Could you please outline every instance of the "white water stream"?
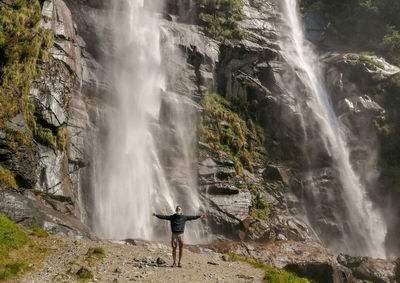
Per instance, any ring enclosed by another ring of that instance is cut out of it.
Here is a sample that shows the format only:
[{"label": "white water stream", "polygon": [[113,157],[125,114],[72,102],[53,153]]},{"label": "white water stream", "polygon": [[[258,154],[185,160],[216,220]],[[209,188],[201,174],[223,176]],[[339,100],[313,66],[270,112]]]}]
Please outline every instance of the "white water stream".
[{"label": "white water stream", "polygon": [[[297,4],[298,0],[282,0],[283,14],[287,26],[284,34],[285,38],[282,44],[282,55],[295,71],[298,77],[306,88],[308,94],[307,108],[311,110],[312,117],[319,126],[320,134],[327,151],[333,159],[334,165],[338,171],[341,184],[338,193],[342,194],[350,219],[343,219],[343,223],[350,222],[344,241],[346,246],[341,247],[339,251],[384,258],[385,254],[384,243],[387,229],[383,217],[373,206],[350,161],[350,154],[342,127],[335,114],[325,86],[318,55],[314,53],[310,44],[305,38]],[[313,190],[319,190],[316,186]]]},{"label": "white water stream", "polygon": [[[163,71],[160,44],[160,28],[157,14],[146,7],[145,0],[115,0],[113,13],[110,23],[113,33],[113,59],[109,67],[113,74],[115,111],[107,118],[109,123],[107,144],[105,156],[97,156],[97,162],[104,162],[102,173],[97,178],[97,183],[94,194],[94,229],[99,236],[114,239],[136,238],[151,239],[167,236],[168,224],[151,216],[152,211],[163,214],[172,214],[178,201],[182,201],[182,194],[169,184],[162,162],[157,144],[170,141],[165,137],[159,138],[161,120],[159,119],[162,95],[166,95],[166,78]],[[184,156],[189,149],[190,140],[186,139],[184,124],[188,117],[182,117],[185,111],[176,111],[180,114],[172,115],[176,126],[177,138],[171,140],[178,141]],[[192,198],[184,204],[191,205],[191,210],[198,212],[200,205],[197,193],[186,192]],[[197,191],[196,182],[189,182],[189,190]],[[189,179],[196,176],[185,176]],[[186,169],[190,171],[189,164]]]}]

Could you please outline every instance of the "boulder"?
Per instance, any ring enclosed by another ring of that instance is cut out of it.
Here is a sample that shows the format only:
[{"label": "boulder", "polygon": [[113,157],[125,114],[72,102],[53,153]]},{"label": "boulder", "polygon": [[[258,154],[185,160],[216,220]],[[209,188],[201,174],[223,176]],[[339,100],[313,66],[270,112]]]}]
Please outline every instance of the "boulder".
[{"label": "boulder", "polygon": [[93,237],[93,235],[89,228],[84,225],[76,218],[63,211],[64,213],[55,210],[43,199],[37,196],[30,190],[20,193],[14,190],[9,190],[4,188],[0,188],[0,212],[4,214],[13,221],[17,223],[22,223],[29,226],[38,225],[43,229],[58,234],[58,233],[70,236],[78,236]]},{"label": "boulder", "polygon": [[376,259],[367,257],[353,256],[341,254],[337,258],[338,262],[344,266],[352,270],[352,272],[355,278],[362,280],[380,283],[386,283],[397,282],[396,275],[396,261],[392,260]]}]

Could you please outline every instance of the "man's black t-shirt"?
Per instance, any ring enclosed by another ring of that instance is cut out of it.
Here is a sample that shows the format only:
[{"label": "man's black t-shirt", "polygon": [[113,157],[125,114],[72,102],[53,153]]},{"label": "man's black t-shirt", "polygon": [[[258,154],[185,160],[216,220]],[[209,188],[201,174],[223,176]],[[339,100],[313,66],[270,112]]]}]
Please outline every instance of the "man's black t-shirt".
[{"label": "man's black t-shirt", "polygon": [[175,213],[176,214],[170,215],[160,215],[156,214],[156,218],[168,220],[170,221],[171,229],[173,233],[184,233],[184,230],[186,221],[194,220],[200,218],[200,216],[188,216]]}]

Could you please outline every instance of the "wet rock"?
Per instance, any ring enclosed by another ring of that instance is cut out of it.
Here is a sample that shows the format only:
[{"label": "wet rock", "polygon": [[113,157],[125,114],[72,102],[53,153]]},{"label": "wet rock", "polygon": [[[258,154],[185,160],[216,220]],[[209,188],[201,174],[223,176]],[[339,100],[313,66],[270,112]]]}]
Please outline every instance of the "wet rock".
[{"label": "wet rock", "polygon": [[287,173],[286,173],[284,168],[279,167],[272,165],[267,165],[263,173],[263,176],[266,180],[274,182],[275,181],[279,181],[284,183],[287,184],[289,183],[289,179]]},{"label": "wet rock", "polygon": [[37,113],[43,121],[52,127],[59,127],[66,124],[68,112],[68,103],[70,94],[73,87],[73,81],[69,70],[62,64],[51,58],[49,58],[43,67],[45,70],[45,75],[41,78],[33,82],[32,86],[29,91],[29,96],[34,99],[37,106],[36,109]]},{"label": "wet rock", "polygon": [[189,97],[195,97],[215,89],[215,83],[214,76],[217,60],[218,62],[218,46],[217,42],[205,36],[199,31],[199,27],[195,25],[190,25],[163,20],[161,21],[162,31],[161,38],[164,64],[168,67],[168,88],[177,93]]},{"label": "wet rock", "polygon": [[375,259],[366,257],[359,257],[340,254],[337,258],[338,262],[343,265],[352,270],[354,277],[358,279],[363,280],[380,283],[384,283],[395,282],[396,274],[396,261],[394,260]]},{"label": "wet rock", "polygon": [[56,152],[52,149],[39,145],[37,152],[38,156],[37,167],[38,181],[36,184],[35,189],[44,193],[52,195],[65,196],[72,197],[72,192],[70,192],[68,187],[69,177],[68,173],[67,160],[64,152],[58,151]]},{"label": "wet rock", "polygon": [[331,263],[311,262],[305,263],[295,263],[286,265],[285,268],[287,270],[298,275],[298,276],[307,278],[313,280],[313,282],[327,283],[331,283],[354,282],[351,272],[345,268],[341,267],[337,265],[332,265]]}]

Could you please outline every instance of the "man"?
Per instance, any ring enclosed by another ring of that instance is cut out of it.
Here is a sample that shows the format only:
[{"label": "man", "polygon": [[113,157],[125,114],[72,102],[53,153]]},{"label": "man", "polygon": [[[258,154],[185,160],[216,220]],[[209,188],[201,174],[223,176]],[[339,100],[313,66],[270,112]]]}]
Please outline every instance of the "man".
[{"label": "man", "polygon": [[179,205],[176,208],[176,213],[172,215],[161,215],[154,213],[152,215],[160,219],[169,220],[170,222],[172,232],[171,245],[172,247],[173,263],[171,267],[176,267],[176,250],[179,243],[179,256],[178,267],[182,267],[181,265],[181,261],[183,253],[184,229],[186,221],[194,220],[200,218],[204,218],[205,214],[204,213],[200,215],[196,216],[190,216],[182,215],[182,209]]}]

